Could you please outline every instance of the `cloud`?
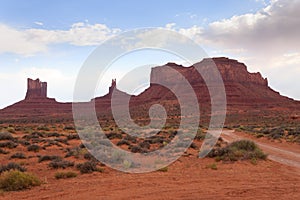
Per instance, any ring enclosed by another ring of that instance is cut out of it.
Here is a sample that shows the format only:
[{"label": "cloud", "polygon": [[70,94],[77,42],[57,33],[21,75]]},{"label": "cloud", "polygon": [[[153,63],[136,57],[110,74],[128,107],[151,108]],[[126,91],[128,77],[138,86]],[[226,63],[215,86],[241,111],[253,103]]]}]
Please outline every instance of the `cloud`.
[{"label": "cloud", "polygon": [[[49,45],[54,44],[65,43],[77,46],[89,46],[98,45],[102,42],[106,40],[120,32],[120,29],[112,29],[108,27],[104,24],[93,24],[93,25],[81,22],[72,25],[69,30],[49,30],[40,28],[36,29],[32,28],[31,29],[19,30],[15,28],[8,26],[4,24],[0,24],[0,53],[13,53],[26,56],[30,56],[42,52],[47,52]],[[40,22],[35,22],[38,23],[40,24]]]},{"label": "cloud", "polygon": [[40,26],[41,26],[45,25],[41,22],[36,21],[36,22],[33,23]]}]

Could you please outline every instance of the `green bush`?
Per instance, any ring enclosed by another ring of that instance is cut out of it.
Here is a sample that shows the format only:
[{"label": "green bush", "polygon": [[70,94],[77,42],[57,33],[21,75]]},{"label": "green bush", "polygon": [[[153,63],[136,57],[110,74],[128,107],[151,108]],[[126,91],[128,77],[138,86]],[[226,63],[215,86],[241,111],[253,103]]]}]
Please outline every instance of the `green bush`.
[{"label": "green bush", "polygon": [[242,140],[231,143],[227,146],[226,147],[213,149],[208,155],[209,157],[213,157],[218,161],[222,160],[225,161],[249,160],[254,159],[266,159],[267,155],[263,153],[261,149],[253,142],[248,140]]},{"label": "green bush", "polygon": [[39,186],[41,183],[41,181],[34,175],[22,172],[17,170],[12,170],[14,171],[9,171],[2,174],[1,173],[0,180],[0,187],[2,190],[9,191],[16,191],[20,190],[27,189],[34,186]]},{"label": "green bush", "polygon": [[77,173],[70,171],[66,172],[59,172],[55,173],[55,178],[57,179],[61,179],[72,178],[77,177]]}]

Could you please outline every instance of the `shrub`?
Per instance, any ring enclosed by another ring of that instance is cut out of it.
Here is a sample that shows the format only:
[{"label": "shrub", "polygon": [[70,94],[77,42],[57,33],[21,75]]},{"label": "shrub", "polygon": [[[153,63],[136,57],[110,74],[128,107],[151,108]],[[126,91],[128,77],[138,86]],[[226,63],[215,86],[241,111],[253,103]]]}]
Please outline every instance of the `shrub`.
[{"label": "shrub", "polygon": [[117,146],[126,145],[130,145],[130,142],[124,139],[120,140],[117,144]]},{"label": "shrub", "polygon": [[9,154],[9,152],[4,150],[0,148],[0,154]]},{"label": "shrub", "polygon": [[241,140],[232,143],[225,147],[221,148],[214,149],[207,155],[210,157],[215,157],[217,161],[221,160],[226,161],[249,160],[254,159],[266,159],[267,155],[263,153],[261,149],[253,142],[248,140]]},{"label": "shrub", "polygon": [[19,145],[11,141],[7,141],[9,142],[4,142],[0,143],[0,147],[2,147],[12,149],[17,147]]},{"label": "shrub", "polygon": [[74,130],[76,129],[72,126],[66,126],[65,125],[64,130]]},{"label": "shrub", "polygon": [[37,128],[37,130],[50,131],[50,129],[46,126],[41,126]]},{"label": "shrub", "polygon": [[61,179],[72,178],[77,177],[77,173],[70,171],[66,172],[59,172],[55,173],[55,178],[57,179]]},{"label": "shrub", "polygon": [[216,163],[211,163],[213,164],[209,164],[205,167],[208,168],[209,168],[213,170],[217,170],[217,166]]},{"label": "shrub", "polygon": [[9,191],[16,191],[20,190],[27,189],[34,186],[39,186],[41,183],[41,181],[34,175],[22,172],[17,170],[13,170],[13,171],[6,172],[1,175],[0,178],[0,187],[2,190]]},{"label": "shrub", "polygon": [[15,133],[15,129],[12,127],[10,127],[6,130],[11,133]]},{"label": "shrub", "polygon": [[23,172],[27,171],[25,170],[27,169],[18,164],[13,162],[11,162],[6,165],[0,165],[0,174],[3,172],[13,170],[17,170]]},{"label": "shrub", "polygon": [[76,168],[83,174],[87,173],[91,173],[95,171],[103,172],[102,171],[104,170],[102,169],[97,167],[97,163],[92,161],[88,161],[88,162],[77,164]]},{"label": "shrub", "polygon": [[50,161],[55,160],[61,160],[63,159],[59,156],[52,156],[47,155],[39,157],[38,161],[39,163],[45,161],[49,161],[52,160]]},{"label": "shrub", "polygon": [[21,159],[26,159],[26,158],[25,154],[21,153],[17,153],[13,154],[10,158],[12,159],[16,158]]},{"label": "shrub", "polygon": [[72,167],[74,166],[74,162],[69,161],[65,160],[52,160],[49,164],[48,166],[51,168],[56,169],[60,168],[64,169],[68,167]]},{"label": "shrub", "polygon": [[112,133],[105,134],[107,135],[105,136],[109,139],[117,139],[115,138],[119,139],[122,139],[123,136],[121,135],[123,134],[117,133],[112,132]]},{"label": "shrub", "polygon": [[168,172],[168,167],[164,167],[159,169],[156,171],[163,172]]},{"label": "shrub", "polygon": [[0,135],[0,140],[13,140],[14,139],[11,133],[1,132]]},{"label": "shrub", "polygon": [[73,139],[77,140],[80,139],[79,135],[77,134],[69,134],[67,137],[68,140],[75,140]]},{"label": "shrub", "polygon": [[40,150],[40,146],[33,144],[35,145],[31,145],[27,147],[27,150],[30,151],[38,152]]}]

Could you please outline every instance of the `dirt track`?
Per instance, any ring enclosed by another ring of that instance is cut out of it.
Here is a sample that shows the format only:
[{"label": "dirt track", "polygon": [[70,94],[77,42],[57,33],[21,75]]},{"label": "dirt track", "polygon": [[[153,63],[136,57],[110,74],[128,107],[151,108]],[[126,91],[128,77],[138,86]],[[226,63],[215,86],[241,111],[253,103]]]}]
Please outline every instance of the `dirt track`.
[{"label": "dirt track", "polygon": [[264,152],[268,154],[268,159],[286,165],[299,168],[300,170],[300,149],[298,144],[298,149],[295,144],[279,143],[273,143],[264,139],[257,139],[243,133],[237,133],[231,130],[224,130],[221,137],[226,141],[228,142],[232,142],[236,140],[247,139],[249,139],[255,142]]}]

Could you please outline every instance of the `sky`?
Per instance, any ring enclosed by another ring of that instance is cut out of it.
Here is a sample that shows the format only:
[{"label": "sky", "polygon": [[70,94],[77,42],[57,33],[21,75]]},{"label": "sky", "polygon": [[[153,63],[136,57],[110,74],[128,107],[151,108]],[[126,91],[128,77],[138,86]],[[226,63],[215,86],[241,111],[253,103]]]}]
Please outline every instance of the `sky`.
[{"label": "sky", "polygon": [[[224,56],[239,60],[247,65],[250,72],[259,72],[268,79],[270,86],[283,95],[300,100],[300,82],[298,81],[300,73],[300,19],[300,0],[245,0],[241,1],[231,0],[191,0],[181,1],[177,0],[151,1],[130,0],[122,1],[111,0],[107,1],[96,0],[76,1],[50,1],[30,0],[26,1],[10,0],[0,0],[0,88],[1,94],[0,109],[23,99],[26,92],[26,78],[38,78],[48,82],[48,96],[56,98],[60,102],[72,102],[75,80],[84,62],[95,49],[106,40],[130,30],[147,27],[157,27],[175,31],[188,37],[199,44],[205,51],[209,57]],[[115,69],[101,84],[102,88],[96,95],[105,94],[112,78],[121,78],[121,74],[130,69],[131,65],[150,63],[159,65],[177,58],[162,54],[158,56],[154,53],[150,53],[149,60],[137,53],[129,59],[117,62]]]}]

